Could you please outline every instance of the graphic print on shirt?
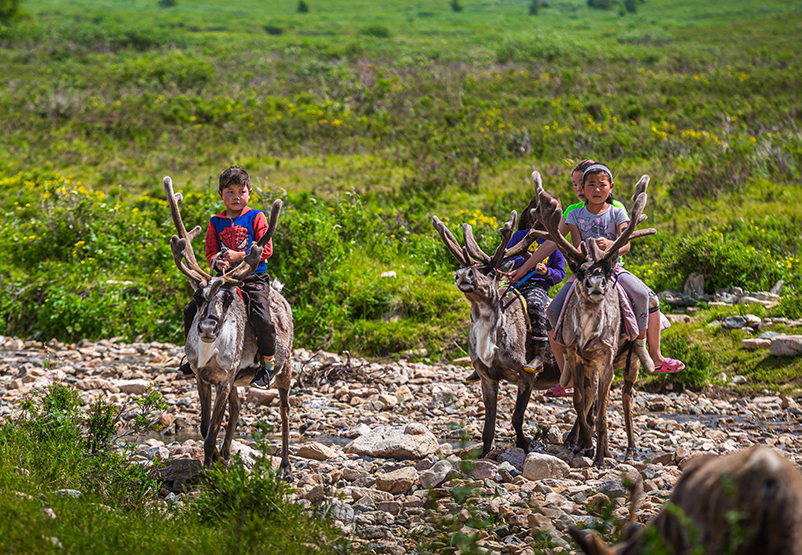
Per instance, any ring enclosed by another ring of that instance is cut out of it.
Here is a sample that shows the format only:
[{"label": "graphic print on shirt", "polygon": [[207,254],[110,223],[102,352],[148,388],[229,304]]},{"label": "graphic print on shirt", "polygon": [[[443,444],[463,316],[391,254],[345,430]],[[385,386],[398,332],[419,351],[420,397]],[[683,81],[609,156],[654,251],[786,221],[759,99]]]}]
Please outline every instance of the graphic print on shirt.
[{"label": "graphic print on shirt", "polygon": [[580,232],[580,234],[585,240],[602,237],[607,237],[607,230],[603,221],[592,218],[579,218],[577,226]]},{"label": "graphic print on shirt", "polygon": [[227,227],[219,233],[220,240],[225,247],[239,251],[245,251],[248,245],[248,231],[245,227],[237,225],[234,225]]}]

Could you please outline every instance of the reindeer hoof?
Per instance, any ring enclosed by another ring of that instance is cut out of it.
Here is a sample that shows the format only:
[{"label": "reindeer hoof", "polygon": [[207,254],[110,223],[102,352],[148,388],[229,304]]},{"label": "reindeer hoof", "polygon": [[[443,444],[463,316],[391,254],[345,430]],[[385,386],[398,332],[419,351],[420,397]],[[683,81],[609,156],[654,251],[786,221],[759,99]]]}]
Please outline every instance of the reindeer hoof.
[{"label": "reindeer hoof", "polygon": [[624,460],[626,461],[633,460],[637,460],[641,457],[639,457],[639,453],[637,448],[633,447],[634,448],[628,448],[625,453],[625,457]]}]

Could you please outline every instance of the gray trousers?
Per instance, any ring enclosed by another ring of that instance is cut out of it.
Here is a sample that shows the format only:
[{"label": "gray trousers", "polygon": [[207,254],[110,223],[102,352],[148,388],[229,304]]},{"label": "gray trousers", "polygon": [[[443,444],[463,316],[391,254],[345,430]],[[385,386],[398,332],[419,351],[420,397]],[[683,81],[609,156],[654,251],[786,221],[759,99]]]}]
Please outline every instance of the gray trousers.
[{"label": "gray trousers", "polygon": [[[621,270],[618,274],[618,282],[626,293],[632,305],[637,321],[639,331],[646,330],[648,326],[649,313],[657,310],[659,306],[655,293],[638,278],[626,270]],[[569,292],[577,281],[573,281],[566,284],[551,301],[546,311],[551,330],[555,327],[566,298]],[[650,304],[654,308],[650,311]]]}]

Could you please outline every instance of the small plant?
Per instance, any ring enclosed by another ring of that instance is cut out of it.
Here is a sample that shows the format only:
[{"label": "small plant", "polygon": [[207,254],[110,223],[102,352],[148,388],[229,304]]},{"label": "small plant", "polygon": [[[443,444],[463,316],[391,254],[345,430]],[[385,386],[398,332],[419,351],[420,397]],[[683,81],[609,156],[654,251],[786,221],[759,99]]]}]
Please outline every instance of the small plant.
[{"label": "small plant", "polygon": [[385,27],[381,25],[372,25],[364,28],[360,31],[361,34],[378,38],[386,38],[390,37],[390,31]]},{"label": "small plant", "polygon": [[610,10],[613,6],[615,2],[614,0],[588,0],[588,6],[595,9]]},{"label": "small plant", "polygon": [[537,15],[539,11],[540,4],[540,0],[531,0],[529,6],[529,14],[532,15]]},{"label": "small plant", "polygon": [[299,13],[304,14],[309,12],[309,6],[305,0],[299,0],[296,11]]},{"label": "small plant", "polygon": [[271,25],[267,25],[263,26],[263,28],[269,35],[273,35],[275,36],[283,34],[283,29],[279,27]]},{"label": "small plant", "polygon": [[463,6],[461,4],[459,0],[450,0],[449,4],[453,12],[460,12],[463,10]]},{"label": "small plant", "polygon": [[7,23],[13,20],[19,15],[21,2],[20,0],[0,0],[0,23]]},{"label": "small plant", "polygon": [[637,12],[637,8],[638,0],[624,0],[624,6],[627,12],[630,13],[635,13]]},{"label": "small plant", "polygon": [[159,0],[158,5],[163,8],[171,8],[177,6],[177,0]]}]

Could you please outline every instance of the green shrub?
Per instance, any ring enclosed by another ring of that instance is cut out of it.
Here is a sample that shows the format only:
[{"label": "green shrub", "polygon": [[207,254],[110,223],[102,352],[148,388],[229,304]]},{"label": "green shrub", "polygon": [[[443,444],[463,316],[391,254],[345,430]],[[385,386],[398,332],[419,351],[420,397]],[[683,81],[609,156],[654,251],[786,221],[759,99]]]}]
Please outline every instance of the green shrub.
[{"label": "green shrub", "polygon": [[713,360],[709,352],[704,348],[689,341],[683,334],[669,330],[661,337],[661,351],[665,356],[681,360],[687,365],[683,371],[673,374],[656,374],[657,380],[680,383],[692,388],[699,389],[703,388],[709,383],[713,367]]},{"label": "green shrub", "polygon": [[636,13],[637,11],[637,5],[639,0],[624,0],[623,4],[625,8],[628,13]]},{"label": "green shrub", "polygon": [[159,0],[158,5],[163,8],[171,8],[177,6],[177,0]]},{"label": "green shrub", "polygon": [[17,17],[20,12],[21,0],[0,0],[0,23],[6,23],[10,22]]},{"label": "green shrub", "polygon": [[595,9],[610,10],[615,5],[615,0],[587,0],[588,6]]},{"label": "green shrub", "polygon": [[305,0],[299,0],[298,4],[296,9],[297,13],[305,14],[309,12],[309,6]]},{"label": "green shrub", "polygon": [[449,0],[449,5],[453,12],[460,12],[463,10],[463,6],[461,4],[459,0]]}]

